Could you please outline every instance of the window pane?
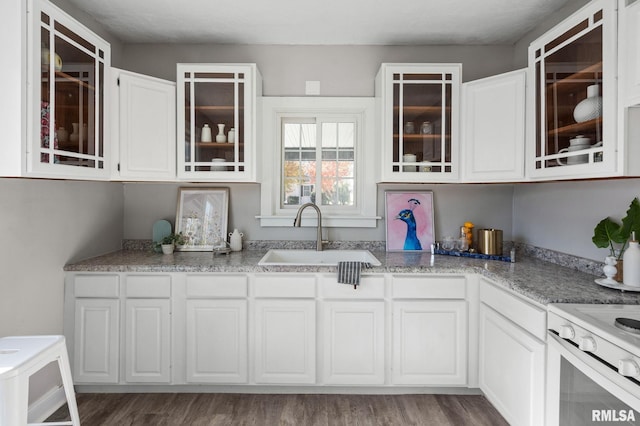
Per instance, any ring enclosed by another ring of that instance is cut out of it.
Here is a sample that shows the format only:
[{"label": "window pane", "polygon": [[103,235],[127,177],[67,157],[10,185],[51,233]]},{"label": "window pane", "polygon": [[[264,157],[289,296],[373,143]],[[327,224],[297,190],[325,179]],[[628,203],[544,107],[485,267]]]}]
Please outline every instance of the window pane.
[{"label": "window pane", "polygon": [[353,175],[354,141],[355,127],[354,123],[339,123],[323,123],[322,128],[322,194],[321,205],[353,205]]},{"label": "window pane", "polygon": [[354,172],[355,122],[324,121],[320,126],[319,131],[315,123],[317,117],[283,119],[282,127],[283,163],[281,198],[282,206],[293,206],[311,202],[321,205],[339,205],[350,206],[354,205]]}]

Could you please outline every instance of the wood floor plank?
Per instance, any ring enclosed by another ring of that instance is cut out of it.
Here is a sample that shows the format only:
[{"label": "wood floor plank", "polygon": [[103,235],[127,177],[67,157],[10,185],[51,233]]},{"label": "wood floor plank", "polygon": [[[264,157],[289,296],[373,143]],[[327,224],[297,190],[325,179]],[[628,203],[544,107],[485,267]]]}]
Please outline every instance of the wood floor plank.
[{"label": "wood floor plank", "polygon": [[[77,402],[82,424],[93,426],[178,426],[182,425],[205,426],[355,426],[455,426],[474,425],[499,426],[508,424],[482,395],[409,395],[267,394],[161,393],[141,394],[77,394]],[[46,421],[58,421],[69,420],[68,411],[65,405]]]}]

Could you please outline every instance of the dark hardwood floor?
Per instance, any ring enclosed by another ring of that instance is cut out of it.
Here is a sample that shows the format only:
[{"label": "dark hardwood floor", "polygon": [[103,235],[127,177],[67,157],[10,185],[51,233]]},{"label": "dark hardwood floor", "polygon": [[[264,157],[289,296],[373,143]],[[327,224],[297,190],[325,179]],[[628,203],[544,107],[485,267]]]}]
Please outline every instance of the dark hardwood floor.
[{"label": "dark hardwood floor", "polygon": [[[317,425],[475,425],[499,426],[508,424],[483,395],[361,395],[272,394],[153,393],[149,394],[76,394],[82,426],[115,425],[121,426],[138,425],[168,426],[181,425],[294,425],[298,426]],[[66,404],[46,421],[69,420]]]}]

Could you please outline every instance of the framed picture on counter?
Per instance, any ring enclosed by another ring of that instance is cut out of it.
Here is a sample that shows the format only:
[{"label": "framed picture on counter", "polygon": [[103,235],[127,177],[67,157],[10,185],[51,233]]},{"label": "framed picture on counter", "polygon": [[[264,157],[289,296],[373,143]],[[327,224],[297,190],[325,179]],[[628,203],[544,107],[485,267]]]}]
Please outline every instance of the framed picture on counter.
[{"label": "framed picture on counter", "polygon": [[434,227],[433,191],[385,191],[386,251],[430,251],[435,236]]},{"label": "framed picture on counter", "polygon": [[211,251],[215,248],[224,247],[226,243],[228,220],[229,188],[179,188],[175,228],[175,233],[182,233],[188,242],[176,249],[184,251]]}]

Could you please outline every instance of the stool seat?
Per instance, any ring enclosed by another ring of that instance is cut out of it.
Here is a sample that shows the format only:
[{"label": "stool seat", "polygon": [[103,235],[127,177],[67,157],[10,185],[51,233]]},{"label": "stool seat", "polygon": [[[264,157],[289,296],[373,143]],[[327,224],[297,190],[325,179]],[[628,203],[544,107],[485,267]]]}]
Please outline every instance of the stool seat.
[{"label": "stool seat", "polygon": [[62,423],[58,422],[56,424],[80,425],[75,396],[64,336],[57,335],[49,336],[15,336],[0,338],[0,426],[22,426],[27,424],[29,377],[50,363],[57,361],[70,414],[71,422]]}]

